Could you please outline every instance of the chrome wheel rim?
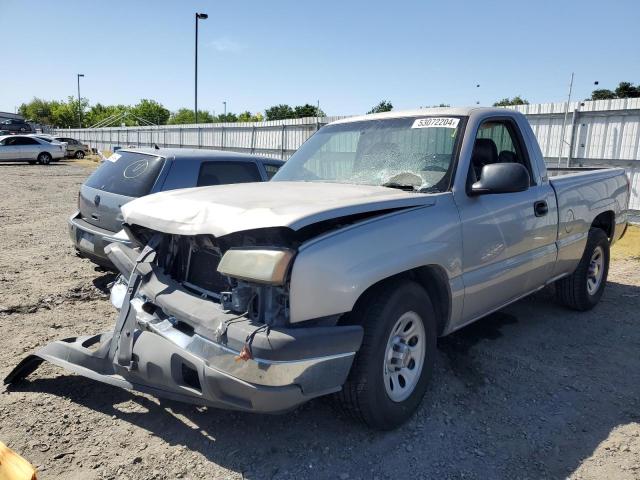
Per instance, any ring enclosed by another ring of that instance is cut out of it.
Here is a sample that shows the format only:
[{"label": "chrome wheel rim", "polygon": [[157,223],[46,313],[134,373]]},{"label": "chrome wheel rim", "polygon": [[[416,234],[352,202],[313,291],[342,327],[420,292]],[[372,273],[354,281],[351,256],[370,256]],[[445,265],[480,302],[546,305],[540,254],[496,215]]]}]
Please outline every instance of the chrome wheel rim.
[{"label": "chrome wheel rim", "polygon": [[426,336],[423,321],[417,313],[411,311],[403,314],[397,321],[392,329],[386,346],[383,369],[383,378],[387,395],[393,402],[401,402],[407,399],[413,392],[420,378],[425,359],[425,346]]},{"label": "chrome wheel rim", "polygon": [[597,246],[592,255],[588,269],[587,276],[587,289],[590,296],[596,293],[601,285],[604,271],[604,252],[601,246]]}]

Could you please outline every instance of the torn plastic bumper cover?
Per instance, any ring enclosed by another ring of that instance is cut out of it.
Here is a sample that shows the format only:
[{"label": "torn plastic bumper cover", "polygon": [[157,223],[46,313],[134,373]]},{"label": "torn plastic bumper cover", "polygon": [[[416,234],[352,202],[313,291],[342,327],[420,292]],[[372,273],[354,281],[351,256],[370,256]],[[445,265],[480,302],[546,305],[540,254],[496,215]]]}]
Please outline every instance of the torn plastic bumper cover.
[{"label": "torn plastic bumper cover", "polygon": [[[153,240],[136,259],[115,328],[112,333],[61,340],[49,344],[22,360],[4,380],[4,384],[13,384],[28,376],[45,360],[86,377],[109,384],[176,400],[222,408],[273,413],[288,410],[314,397],[341,390],[362,339],[362,329],[358,326],[342,326],[295,328],[274,328],[256,334],[252,345],[253,359],[238,360],[242,345],[250,332],[256,330],[257,325],[247,318],[225,312],[212,302],[192,294],[162,274],[152,263],[155,254]],[[226,327],[221,335],[220,324]]]}]

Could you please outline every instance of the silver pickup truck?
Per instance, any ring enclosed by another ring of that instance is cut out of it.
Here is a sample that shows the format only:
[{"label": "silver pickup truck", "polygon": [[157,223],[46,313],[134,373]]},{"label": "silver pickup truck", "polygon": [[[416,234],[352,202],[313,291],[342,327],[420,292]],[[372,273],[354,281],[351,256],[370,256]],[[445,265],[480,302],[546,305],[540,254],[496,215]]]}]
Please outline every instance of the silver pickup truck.
[{"label": "silver pickup truck", "polygon": [[597,305],[606,285],[610,246],[625,233],[629,186],[622,169],[608,169],[549,178],[542,155],[529,124],[520,113],[502,109],[454,108],[379,114],[339,120],[320,129],[286,163],[270,182],[198,188],[159,193],[123,205],[124,227],[136,248],[113,244],[107,247],[109,258],[121,270],[123,279],[112,289],[112,301],[120,312],[113,332],[56,341],[24,359],[4,381],[9,384],[28,376],[44,359],[95,380],[189,402],[245,411],[284,412],[314,397],[333,393],[348,412],[374,428],[391,429],[405,421],[417,408],[429,384],[437,352],[435,340],[554,282],[558,300],[572,309],[587,310]]}]

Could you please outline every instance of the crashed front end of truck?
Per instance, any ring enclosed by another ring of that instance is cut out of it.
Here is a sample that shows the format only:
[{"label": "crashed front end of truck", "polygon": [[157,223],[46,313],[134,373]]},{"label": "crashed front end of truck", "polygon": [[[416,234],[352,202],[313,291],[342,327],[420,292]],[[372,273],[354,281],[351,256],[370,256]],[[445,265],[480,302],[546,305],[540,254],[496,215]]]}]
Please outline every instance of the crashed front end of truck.
[{"label": "crashed front end of truck", "polygon": [[292,265],[301,241],[300,234],[288,228],[278,227],[237,232],[217,237],[208,234],[186,235],[165,233],[137,225],[125,225],[125,229],[137,246],[133,248],[120,244],[112,244],[106,248],[110,260],[122,272],[112,289],[111,300],[119,312],[113,332],[56,341],[27,356],[5,379],[6,384],[15,383],[29,375],[45,360],[81,375],[106,383],[171,399],[222,408],[262,412],[286,411],[314,397],[338,391],[345,380],[362,339],[362,327],[353,325],[338,325],[338,316],[290,324],[289,285]]}]

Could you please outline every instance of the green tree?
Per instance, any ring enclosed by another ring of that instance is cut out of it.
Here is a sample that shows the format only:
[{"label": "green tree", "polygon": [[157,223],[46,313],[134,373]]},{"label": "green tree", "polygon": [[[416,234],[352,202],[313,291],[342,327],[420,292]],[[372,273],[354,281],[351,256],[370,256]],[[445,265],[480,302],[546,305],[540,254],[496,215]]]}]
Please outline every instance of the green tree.
[{"label": "green tree", "polygon": [[247,111],[243,112],[238,115],[238,122],[251,122],[251,112]]},{"label": "green tree", "polygon": [[113,116],[112,120],[105,123],[105,126],[119,126],[123,123],[128,126],[134,125],[134,121],[133,118],[125,117],[119,118],[120,115],[128,112],[130,107],[123,105],[105,105],[98,103],[89,108],[85,115],[87,120],[86,123],[89,127],[105,121]]},{"label": "green tree", "polygon": [[[80,102],[70,95],[66,102],[62,101],[52,101],[48,102],[49,109],[49,113],[41,117],[36,116],[33,119],[47,124],[64,128],[71,127],[78,127],[79,115],[79,109],[81,105],[85,112],[88,105],[88,99],[82,98]],[[86,112],[83,114],[82,125],[87,126]],[[28,107],[23,110],[29,111]]]},{"label": "green tree", "polygon": [[269,107],[265,112],[266,116],[266,120],[270,121],[273,120],[277,120],[294,118],[294,112],[292,108],[288,105],[284,104],[280,104],[275,106]]},{"label": "green tree", "polygon": [[[195,123],[195,117],[194,110],[186,108],[180,108],[177,112],[173,112],[168,120],[168,124],[191,124]],[[209,111],[198,110],[198,123],[212,123],[216,120]]]},{"label": "green tree", "polygon": [[76,127],[78,126],[78,111],[73,104],[66,102],[61,102],[56,105],[52,106],[52,125],[63,128]]},{"label": "green tree", "polygon": [[246,111],[239,114],[237,120],[239,122],[259,122],[263,121],[264,117],[261,113],[251,114],[251,112],[247,111]]},{"label": "green tree", "polygon": [[393,108],[393,106],[391,102],[387,100],[382,100],[375,106],[370,110],[366,113],[369,114],[379,113],[391,111]]},{"label": "green tree", "polygon": [[316,106],[307,103],[303,105],[297,106],[294,109],[294,118],[320,117],[324,117],[325,113],[320,109]]},{"label": "green tree", "polygon": [[217,116],[217,122],[228,123],[233,123],[238,121],[238,116],[235,114],[230,112],[225,114],[221,114]]},{"label": "green tree", "polygon": [[618,86],[614,91],[607,89],[597,89],[592,92],[590,100],[603,100],[621,98],[636,98],[640,97],[640,85],[635,86],[630,82],[620,82]]},{"label": "green tree", "polygon": [[194,110],[186,108],[182,108],[177,111],[172,113],[169,120],[168,119],[168,124],[190,124],[195,122],[195,117]]},{"label": "green tree", "polygon": [[618,86],[615,90],[616,98],[635,98],[640,97],[640,86],[635,86],[629,82],[620,82]]},{"label": "green tree", "polygon": [[616,93],[608,89],[597,89],[592,92],[590,100],[598,100],[615,99],[616,97]]},{"label": "green tree", "polygon": [[153,124],[162,125],[166,124],[170,116],[170,111],[161,104],[154,100],[142,99],[140,102],[130,109],[131,114],[137,117]]},{"label": "green tree", "polygon": [[21,104],[18,111],[26,119],[30,121],[34,121],[38,123],[51,125],[53,123],[52,114],[52,109],[58,102],[52,101],[48,101],[35,97],[30,102]]},{"label": "green tree", "polygon": [[509,106],[520,105],[528,105],[529,101],[520,97],[522,96],[517,95],[516,97],[510,98],[507,97],[495,102],[493,105],[495,107]]}]

